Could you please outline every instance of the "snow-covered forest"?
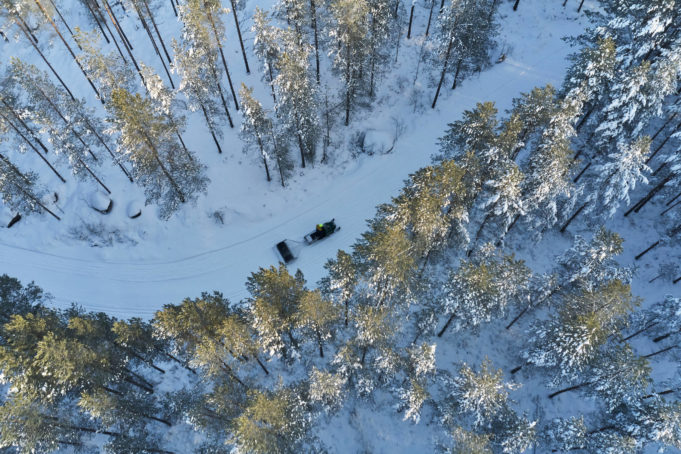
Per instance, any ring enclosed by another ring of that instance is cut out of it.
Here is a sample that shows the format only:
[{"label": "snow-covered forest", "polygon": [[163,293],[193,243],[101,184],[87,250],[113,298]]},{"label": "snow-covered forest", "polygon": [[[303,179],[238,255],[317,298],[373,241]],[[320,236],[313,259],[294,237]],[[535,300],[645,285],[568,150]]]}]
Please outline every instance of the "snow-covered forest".
[{"label": "snow-covered forest", "polygon": [[[677,0],[117,0],[0,0],[0,453],[95,452],[122,453],[626,453],[681,452],[681,71],[681,3]],[[302,237],[333,217],[342,230],[308,246]],[[286,266],[273,245],[285,238],[296,259]]]}]

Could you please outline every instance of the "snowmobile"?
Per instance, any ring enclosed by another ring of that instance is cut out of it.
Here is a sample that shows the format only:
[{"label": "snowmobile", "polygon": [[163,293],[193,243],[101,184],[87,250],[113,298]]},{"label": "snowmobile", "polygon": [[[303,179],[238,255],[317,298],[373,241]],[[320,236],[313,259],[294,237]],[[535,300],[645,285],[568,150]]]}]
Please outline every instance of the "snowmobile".
[{"label": "snowmobile", "polygon": [[[318,224],[314,231],[304,236],[303,238],[306,245],[310,245],[329,236],[339,230],[341,228],[335,224],[335,219],[322,224]],[[285,263],[289,263],[297,258],[293,253],[290,246],[287,242],[296,243],[300,242],[289,240],[283,240],[276,244],[276,249]]]},{"label": "snowmobile", "polygon": [[327,237],[339,230],[341,228],[335,225],[335,218],[323,224],[318,224],[316,230],[304,236],[304,239],[307,244],[311,244],[322,239]]}]

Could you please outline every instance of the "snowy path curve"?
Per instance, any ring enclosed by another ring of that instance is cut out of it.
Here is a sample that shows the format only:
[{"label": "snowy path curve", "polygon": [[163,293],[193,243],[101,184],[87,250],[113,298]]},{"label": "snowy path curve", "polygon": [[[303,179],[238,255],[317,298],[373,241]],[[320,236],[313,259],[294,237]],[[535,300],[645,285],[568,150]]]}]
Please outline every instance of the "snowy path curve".
[{"label": "snowy path curve", "polygon": [[[165,304],[178,302],[188,296],[196,296],[203,291],[219,290],[234,302],[248,296],[243,284],[250,273],[260,267],[278,263],[273,245],[284,238],[299,239],[319,222],[335,217],[342,230],[324,241],[298,250],[299,258],[293,265],[303,271],[309,283],[314,284],[323,274],[323,264],[340,249],[348,249],[365,229],[365,219],[373,216],[376,204],[388,201],[396,194],[408,174],[429,163],[429,157],[436,149],[436,142],[450,122],[460,117],[461,111],[474,107],[475,103],[490,100],[495,101],[500,112],[510,107],[512,98],[537,86],[549,83],[560,86],[571,50],[561,38],[579,33],[583,26],[574,13],[553,5],[527,1],[527,7],[513,14],[507,4],[503,8],[503,31],[501,39],[507,42],[510,50],[506,61],[477,76],[465,81],[457,90],[441,98],[437,109],[415,116],[408,105],[388,113],[410,123],[391,154],[364,158],[332,181],[302,181],[306,186],[303,196],[284,213],[268,219],[226,226],[216,235],[196,241],[189,240],[166,245],[151,258],[146,258],[142,248],[90,248],[84,245],[70,249],[38,250],[0,240],[0,273],[7,273],[27,282],[33,280],[53,295],[55,304],[62,307],[77,303],[90,310],[98,310],[122,317],[137,316],[148,318]],[[428,99],[433,91],[426,87],[424,94]]]}]

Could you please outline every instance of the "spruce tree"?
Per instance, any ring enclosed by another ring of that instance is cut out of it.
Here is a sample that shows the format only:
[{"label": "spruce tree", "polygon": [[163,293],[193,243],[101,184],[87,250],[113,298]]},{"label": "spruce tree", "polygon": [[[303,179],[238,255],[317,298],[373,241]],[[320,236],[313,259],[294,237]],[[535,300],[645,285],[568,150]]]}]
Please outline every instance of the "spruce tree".
[{"label": "spruce tree", "polygon": [[42,201],[42,199],[46,191],[37,184],[38,178],[37,174],[33,172],[23,172],[16,167],[5,155],[0,155],[0,195],[4,204],[15,212],[27,214],[33,212],[40,212],[44,211],[50,214],[59,221],[60,217],[53,213]]}]

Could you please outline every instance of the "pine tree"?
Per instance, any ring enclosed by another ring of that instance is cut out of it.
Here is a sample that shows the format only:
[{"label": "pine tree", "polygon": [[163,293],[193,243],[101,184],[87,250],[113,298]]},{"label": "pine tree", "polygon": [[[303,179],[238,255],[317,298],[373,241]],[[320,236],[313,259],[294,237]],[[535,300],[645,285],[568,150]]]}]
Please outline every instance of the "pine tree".
[{"label": "pine tree", "polygon": [[335,71],[339,74],[344,85],[345,97],[345,126],[349,125],[350,111],[356,103],[356,98],[362,82],[362,69],[367,59],[371,47],[368,42],[369,34],[369,15],[370,7],[367,0],[333,0],[329,6],[333,24],[328,28],[331,41],[329,46]]},{"label": "pine tree", "polygon": [[455,164],[453,160],[445,160],[436,165],[423,168],[410,176],[398,197],[394,199],[396,221],[408,234],[415,250],[413,255],[421,261],[421,272],[424,269],[432,253],[442,249],[445,245],[455,224],[463,225],[466,221],[468,213],[465,206],[460,199],[466,192],[464,181],[464,170]]},{"label": "pine tree", "polygon": [[355,293],[355,289],[359,279],[357,265],[352,256],[339,248],[336,258],[328,260],[324,267],[328,273],[320,280],[320,288],[324,296],[332,299],[345,307],[344,312],[345,325],[348,326],[349,314],[349,309]]},{"label": "pine tree", "polygon": [[[494,44],[495,26],[494,22],[489,20],[489,7],[488,2],[479,2],[467,0],[453,0],[441,11],[436,41],[435,60],[442,68],[436,92],[431,107],[435,108],[444,81],[447,74],[453,72],[453,90],[456,86],[460,78],[467,74],[481,69],[489,63],[489,55]],[[493,9],[496,4],[492,4]]]},{"label": "pine tree", "polygon": [[369,97],[373,98],[375,94],[375,86],[381,75],[387,71],[390,63],[391,51],[394,46],[394,41],[391,37],[392,32],[395,22],[391,0],[367,0],[370,19],[368,39],[370,49],[367,62],[369,73]]},{"label": "pine tree", "polygon": [[313,291],[306,291],[302,296],[295,315],[297,327],[302,330],[315,339],[318,346],[320,357],[324,358],[324,342],[333,336],[335,327],[339,321],[340,317],[340,312],[338,307],[330,300],[323,298],[319,290]]},{"label": "pine tree", "polygon": [[249,387],[238,377],[236,368],[240,367],[244,356],[255,352],[247,329],[244,334],[243,325],[228,302],[219,292],[213,294],[203,293],[200,298],[193,299],[187,298],[179,305],[165,305],[163,309],[155,314],[154,331],[159,338],[173,343],[176,351],[193,366],[201,368],[205,374],[216,380],[223,376],[226,386],[236,386],[240,393]]},{"label": "pine tree", "polygon": [[93,435],[98,431],[88,426],[85,422],[77,421],[77,409],[53,404],[21,395],[14,395],[0,406],[0,449],[6,448],[8,452],[20,452],[24,453],[37,452],[53,452],[63,448],[72,447],[81,448],[86,440],[85,435]]},{"label": "pine tree", "polygon": [[553,375],[550,382],[555,385],[563,381],[578,381],[584,371],[597,355],[601,347],[605,346],[609,336],[618,333],[624,325],[625,318],[638,302],[631,294],[630,287],[617,280],[615,280],[593,289],[584,288],[575,293],[565,295],[563,305],[558,318],[537,324],[532,328],[531,347],[523,354],[528,362],[537,366],[550,368]]},{"label": "pine tree", "polygon": [[[233,128],[233,122],[222,92],[215,67],[216,57],[213,51],[195,43],[183,42],[179,44],[173,40],[173,48],[176,56],[173,65],[173,70],[179,74],[182,79],[179,88],[185,95],[188,101],[189,109],[193,111],[201,110],[207,126],[219,153],[223,153],[219,141],[223,136],[221,124],[227,119]],[[220,93],[222,105],[216,100],[216,94]]]},{"label": "pine tree", "polygon": [[[271,121],[268,117],[259,101],[253,97],[253,90],[242,84],[239,94],[242,106],[242,114],[244,118],[241,128],[241,135],[246,143],[246,147],[252,146],[256,145],[260,152],[260,157],[264,165],[267,181],[271,181],[271,177],[269,169],[270,151],[271,147],[268,147],[270,134],[273,126]],[[282,186],[283,184],[283,174],[282,176]]]},{"label": "pine tree", "polygon": [[462,262],[458,269],[451,273],[449,280],[444,285],[444,293],[441,304],[441,312],[450,317],[437,335],[442,336],[453,320],[457,319],[457,329],[468,327],[473,328],[483,323],[491,321],[493,317],[498,317],[503,315],[511,303],[520,301],[527,292],[531,273],[522,260],[517,260],[512,256],[502,256],[491,250],[483,249],[481,258]]},{"label": "pine tree", "polygon": [[[49,96],[44,94],[43,88],[49,89],[54,87],[46,79],[38,80],[34,77],[17,79],[15,72],[4,83],[2,102],[11,105],[11,110],[26,112],[22,117],[23,124],[29,123],[46,134],[55,152],[70,164],[73,173],[82,179],[90,177],[108,193],[112,193],[102,180],[94,173],[93,168],[99,165],[99,161],[88,144],[83,139],[80,133],[71,127],[66,119],[53,102]],[[26,103],[21,101],[18,95],[18,87],[28,92],[29,97],[30,109]],[[57,94],[53,92],[51,98],[56,98]],[[43,146],[41,142],[36,138],[39,145]]]},{"label": "pine tree", "polygon": [[46,211],[58,220],[61,219],[44,205],[42,199],[46,191],[37,185],[38,177],[34,172],[21,172],[5,155],[0,155],[0,194],[5,205],[16,212],[25,214],[33,212],[39,212]]},{"label": "pine tree", "polygon": [[460,368],[457,375],[446,380],[447,395],[442,405],[444,414],[443,419],[445,423],[454,423],[458,419],[457,414],[470,418],[477,429],[485,426],[496,418],[499,413],[505,410],[508,402],[508,391],[513,390],[517,386],[503,381],[503,373],[500,369],[494,370],[490,360],[485,358],[480,367],[480,371],[476,372],[464,363]]},{"label": "pine tree", "polygon": [[282,45],[280,41],[282,30],[270,24],[270,19],[267,12],[257,7],[256,7],[253,19],[252,31],[255,35],[253,51],[255,55],[259,58],[262,64],[263,76],[263,80],[271,87],[273,99],[276,103],[276,96],[273,83],[278,71],[277,64],[282,52]]},{"label": "pine tree", "polygon": [[282,130],[296,140],[300,152],[302,168],[306,168],[306,162],[314,162],[316,146],[319,134],[318,113],[318,97],[316,85],[311,79],[309,64],[310,47],[300,41],[290,33],[285,35],[284,52],[280,57],[277,64],[278,74],[274,80],[274,84],[277,97],[275,108]]},{"label": "pine tree", "polygon": [[309,380],[309,397],[310,401],[320,405],[325,413],[331,413],[336,411],[341,407],[346,394],[345,387],[348,379],[336,373],[319,370],[313,366]]},{"label": "pine tree", "polygon": [[299,452],[307,431],[307,423],[300,400],[293,389],[283,387],[273,392],[253,391],[249,393],[249,400],[247,408],[235,421],[232,441],[240,451],[258,454]]},{"label": "pine tree", "polygon": [[279,267],[261,268],[250,276],[247,281],[246,286],[251,295],[250,310],[251,323],[256,333],[262,349],[273,355],[278,352],[288,359],[290,351],[298,346],[293,334],[295,327],[295,319],[298,312],[301,299],[305,293],[305,280],[299,269],[292,277],[283,263]]},{"label": "pine tree", "polygon": [[644,174],[651,171],[645,162],[650,150],[650,137],[641,137],[633,143],[628,145],[620,144],[617,151],[609,155],[606,161],[594,167],[595,176],[588,182],[587,193],[587,199],[560,229],[564,231],[580,212],[585,211],[586,214],[590,214],[602,222],[613,217],[622,203],[629,205],[629,194],[636,186],[638,182],[645,183],[649,182]]},{"label": "pine tree", "polygon": [[111,121],[114,127],[120,132],[119,145],[121,152],[127,156],[132,163],[135,176],[145,189],[148,204],[154,202],[159,204],[161,218],[168,218],[184,203],[196,200],[201,192],[205,192],[208,181],[204,174],[206,168],[190,155],[184,153],[173,135],[176,129],[174,124],[165,116],[154,111],[151,101],[142,97],[138,94],[134,95],[124,89],[117,89],[112,92],[112,100],[107,105],[112,116]]},{"label": "pine tree", "polygon": [[413,293],[415,289],[418,265],[414,252],[414,244],[398,223],[391,222],[388,218],[379,218],[372,221],[371,230],[362,234],[362,238],[354,246],[355,261],[366,278],[376,305],[380,306],[384,305],[409,304],[413,298]]},{"label": "pine tree", "polygon": [[[44,293],[42,289],[31,282],[25,286],[18,280],[3,273],[0,277],[0,322],[3,324],[10,321],[12,315],[23,315],[29,312],[35,312],[40,310],[44,304],[49,301],[50,296]],[[0,333],[2,332],[2,327],[0,324]],[[0,334],[0,343],[2,338]]]},{"label": "pine tree", "polygon": [[454,441],[454,445],[450,452],[452,454],[492,454],[493,452],[490,446],[490,434],[478,434],[474,432],[466,430],[461,427],[455,427],[452,432],[452,437]]}]

